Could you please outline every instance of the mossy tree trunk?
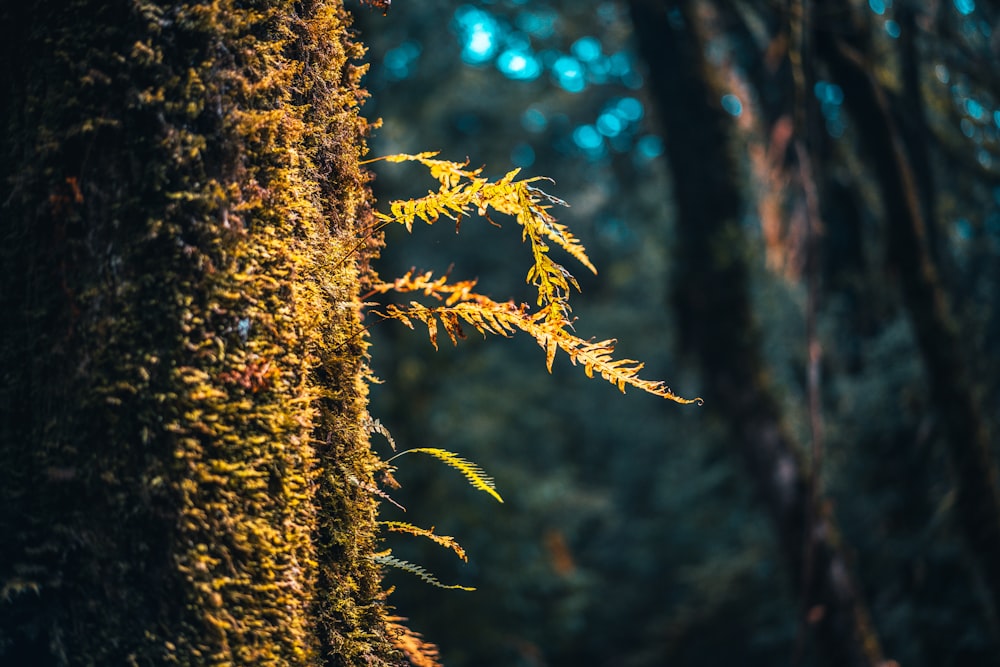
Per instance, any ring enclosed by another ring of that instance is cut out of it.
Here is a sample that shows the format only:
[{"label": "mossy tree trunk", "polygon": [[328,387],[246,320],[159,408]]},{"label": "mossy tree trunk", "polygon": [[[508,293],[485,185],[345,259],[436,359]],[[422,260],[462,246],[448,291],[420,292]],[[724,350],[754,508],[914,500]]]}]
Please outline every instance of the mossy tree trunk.
[{"label": "mossy tree trunk", "polygon": [[377,465],[367,446],[363,340],[358,337],[358,264],[347,256],[368,217],[365,180],[358,167],[366,124],[357,114],[360,48],[351,42],[341,2],[267,0],[192,2],[134,0],[39,1],[0,5],[0,257],[0,475],[0,664],[239,664],[243,665],[386,664],[394,659],[381,614],[379,572],[373,563],[375,502],[360,487]]}]

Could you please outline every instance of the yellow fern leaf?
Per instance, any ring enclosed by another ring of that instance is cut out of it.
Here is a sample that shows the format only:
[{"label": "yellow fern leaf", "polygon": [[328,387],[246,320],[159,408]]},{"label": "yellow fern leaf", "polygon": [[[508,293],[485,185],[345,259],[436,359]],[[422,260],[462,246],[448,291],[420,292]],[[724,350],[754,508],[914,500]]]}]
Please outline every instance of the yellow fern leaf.
[{"label": "yellow fern leaf", "polygon": [[448,276],[442,276],[435,279],[430,271],[416,276],[412,268],[403,276],[390,283],[384,282],[379,282],[375,284],[365,298],[375,294],[384,294],[391,291],[399,293],[418,292],[440,301],[444,300],[446,305],[452,305],[458,301],[474,300],[481,296],[472,291],[476,284],[477,280],[470,280],[453,283],[448,283]]},{"label": "yellow fern leaf", "polygon": [[631,359],[614,360],[613,355],[615,340],[586,341],[573,334],[569,299],[572,289],[579,291],[579,284],[569,271],[550,257],[551,244],[558,246],[596,274],[596,269],[590,261],[581,242],[548,211],[553,206],[567,206],[566,202],[548,194],[534,184],[547,178],[539,177],[517,180],[520,170],[515,168],[493,183],[481,176],[482,169],[468,170],[468,161],[460,163],[437,159],[437,153],[422,153],[414,155],[400,154],[382,158],[391,162],[415,161],[424,165],[439,183],[439,190],[419,199],[391,203],[391,216],[379,215],[384,224],[398,222],[410,229],[417,218],[431,224],[442,215],[458,221],[473,208],[490,221],[490,209],[514,217],[522,229],[522,240],[529,244],[533,260],[525,280],[536,288],[538,311],[532,314],[524,304],[499,303],[473,291],[475,280],[449,284],[446,276],[435,279],[430,272],[418,275],[412,270],[393,283],[378,283],[371,293],[421,293],[438,301],[444,301],[444,306],[429,307],[413,300],[406,306],[389,305],[378,315],[400,321],[411,329],[418,320],[427,327],[429,338],[436,350],[439,325],[443,326],[453,344],[465,336],[461,324],[472,325],[479,333],[509,336],[517,330],[530,334],[545,351],[547,368],[550,372],[558,349],[562,349],[574,364],[581,363],[589,378],[596,372],[623,392],[628,385],[679,403],[702,403],[701,398],[686,399],[676,395],[664,382],[644,380],[637,375],[644,365]]},{"label": "yellow fern leaf", "polygon": [[400,154],[380,158],[390,162],[415,161],[424,165],[439,183],[440,189],[417,199],[395,201],[390,204],[391,215],[377,214],[384,223],[398,222],[410,230],[417,219],[431,225],[443,216],[458,223],[474,206],[478,213],[492,222],[489,213],[490,209],[513,217],[522,228],[522,238],[530,243],[534,263],[526,280],[538,290],[538,305],[543,306],[560,301],[568,312],[568,306],[565,302],[570,286],[580,289],[572,274],[549,256],[549,242],[556,244],[596,274],[596,269],[589,259],[582,243],[571,234],[566,226],[559,224],[547,210],[553,205],[567,206],[566,202],[550,195],[532,184],[545,179],[541,177],[514,180],[521,170],[511,170],[495,183],[481,176],[482,169],[467,170],[468,162],[458,163],[433,158],[437,153],[422,153],[414,155]]},{"label": "yellow fern leaf", "polygon": [[[687,399],[676,394],[664,382],[641,379],[638,374],[645,365],[632,359],[613,359],[615,340],[589,341],[580,338],[571,332],[572,324],[559,310],[556,304],[535,313],[530,313],[525,305],[515,306],[513,302],[497,303],[481,295],[473,294],[468,301],[462,301],[450,306],[429,307],[413,301],[405,310],[390,304],[382,315],[408,323],[411,317],[424,322],[441,320],[450,332],[460,319],[484,334],[488,333],[508,337],[517,329],[531,335],[545,352],[547,369],[551,372],[557,350],[563,350],[574,365],[580,363],[588,377],[593,377],[595,370],[604,379],[618,387],[623,393],[628,385],[681,404],[702,404],[702,398]],[[454,343],[458,337],[449,333]],[[430,341],[436,346],[436,336]]]},{"label": "yellow fern leaf", "polygon": [[386,461],[389,462],[405,454],[414,453],[424,453],[435,457],[462,473],[473,487],[487,493],[495,498],[498,502],[503,503],[503,499],[496,490],[495,481],[490,477],[477,465],[447,450],[436,448],[414,448],[400,452]]},{"label": "yellow fern leaf", "polygon": [[615,385],[624,393],[626,386],[632,386],[648,393],[682,404],[703,404],[702,398],[687,399],[677,395],[662,381],[643,380],[638,374],[645,364],[629,359],[616,360],[612,357],[616,341],[612,339],[596,342],[584,340],[567,331],[565,327],[569,323],[565,321],[561,327],[548,319],[537,319],[537,315],[532,318],[525,318],[518,321],[519,328],[533,336],[542,348],[546,350],[547,363],[551,373],[551,362],[556,347],[566,352],[573,364],[582,363],[587,376],[592,377],[595,370],[606,380]]},{"label": "yellow fern leaf", "polygon": [[435,644],[425,641],[420,634],[406,627],[402,622],[408,619],[396,616],[386,617],[388,631],[394,647],[402,652],[412,667],[444,667],[438,662],[439,650]]},{"label": "yellow fern leaf", "polygon": [[392,532],[397,532],[406,533],[427,538],[438,544],[455,552],[462,560],[467,562],[467,556],[465,551],[457,541],[453,537],[434,533],[434,528],[425,529],[406,522],[390,521],[380,521],[379,524],[383,526],[388,530]]}]

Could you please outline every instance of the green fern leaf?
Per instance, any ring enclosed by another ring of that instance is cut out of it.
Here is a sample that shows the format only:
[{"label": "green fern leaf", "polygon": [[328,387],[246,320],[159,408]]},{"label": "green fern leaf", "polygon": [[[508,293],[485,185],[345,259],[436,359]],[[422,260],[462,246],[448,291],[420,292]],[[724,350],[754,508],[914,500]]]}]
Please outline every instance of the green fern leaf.
[{"label": "green fern leaf", "polygon": [[444,589],[455,589],[469,591],[473,591],[477,589],[460,585],[447,585],[442,583],[424,568],[405,560],[394,557],[389,553],[373,555],[372,560],[379,564],[394,567],[408,572],[417,576],[426,582],[436,587]]}]

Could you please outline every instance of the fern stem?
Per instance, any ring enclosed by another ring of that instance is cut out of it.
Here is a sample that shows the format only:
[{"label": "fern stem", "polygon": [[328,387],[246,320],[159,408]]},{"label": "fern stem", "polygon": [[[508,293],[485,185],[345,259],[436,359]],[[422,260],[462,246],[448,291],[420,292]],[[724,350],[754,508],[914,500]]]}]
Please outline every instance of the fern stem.
[{"label": "fern stem", "polygon": [[[353,246],[338,260],[330,267],[333,272],[338,269],[366,243],[377,233],[394,222],[394,220],[388,220],[374,226]],[[325,266],[321,268],[327,268]]]}]

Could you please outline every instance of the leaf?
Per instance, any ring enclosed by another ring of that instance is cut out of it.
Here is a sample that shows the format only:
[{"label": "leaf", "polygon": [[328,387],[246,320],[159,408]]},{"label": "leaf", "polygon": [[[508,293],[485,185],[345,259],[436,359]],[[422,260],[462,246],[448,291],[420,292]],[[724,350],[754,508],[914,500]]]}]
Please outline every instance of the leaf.
[{"label": "leaf", "polygon": [[425,641],[420,633],[415,632],[401,623],[407,618],[395,616],[388,616],[386,626],[392,640],[393,646],[402,652],[412,667],[444,667],[437,661],[440,656],[438,648],[435,644]]},{"label": "leaf", "polygon": [[477,589],[460,585],[447,585],[442,583],[424,568],[408,561],[391,556],[391,552],[372,556],[372,560],[377,563],[397,568],[408,572],[417,576],[426,582],[436,587],[446,589],[455,589],[467,591],[473,591]]},{"label": "leaf", "polygon": [[487,476],[483,470],[475,464],[462,458],[453,452],[437,448],[414,448],[403,451],[387,460],[388,463],[401,456],[411,453],[424,453],[435,457],[452,467],[460,471],[474,488],[485,492],[494,497],[498,502],[503,503],[503,499],[496,490],[494,479]]},{"label": "leaf", "polygon": [[[568,355],[573,364],[581,363],[587,376],[592,378],[595,372],[623,392],[629,386],[681,404],[703,404],[702,398],[687,399],[676,394],[663,381],[651,381],[638,377],[645,364],[631,359],[614,359],[615,340],[611,339],[595,342],[582,339],[571,332],[572,324],[558,302],[532,314],[525,306],[516,306],[511,302],[497,303],[482,295],[469,292],[463,295],[464,299],[451,306],[429,307],[414,301],[405,310],[390,304],[381,316],[408,322],[410,318],[425,321],[436,318],[449,323],[458,320],[468,323],[484,334],[489,333],[506,337],[519,330],[531,335],[545,352],[546,367],[550,373],[557,351],[561,350]],[[435,288],[439,294],[450,294],[448,284],[440,284]]]},{"label": "leaf", "polygon": [[461,546],[453,537],[434,533],[434,528],[425,529],[406,522],[388,521],[380,521],[379,524],[383,526],[388,530],[392,532],[401,532],[424,537],[433,541],[438,544],[455,552],[462,560],[467,562],[467,556],[465,551]]},{"label": "leaf", "polygon": [[372,433],[377,433],[383,436],[394,452],[397,448],[394,439],[388,429],[381,423],[379,419],[374,419],[368,414],[365,421],[365,427]]},{"label": "leaf", "polygon": [[530,247],[532,262],[526,274],[526,282],[536,287],[536,313],[510,302],[499,303],[474,291],[475,280],[449,283],[446,275],[435,279],[430,272],[416,275],[413,270],[391,283],[378,283],[371,293],[420,293],[445,305],[432,307],[413,300],[405,307],[389,304],[378,314],[385,318],[399,320],[412,329],[414,319],[425,323],[431,343],[437,349],[438,322],[442,325],[454,345],[463,336],[462,323],[469,324],[482,334],[508,336],[519,330],[531,335],[545,351],[546,368],[551,372],[557,350],[562,349],[574,364],[581,363],[588,378],[596,372],[623,392],[628,385],[682,404],[703,403],[700,398],[686,399],[676,395],[664,382],[641,379],[638,374],[644,365],[634,360],[613,358],[615,340],[584,341],[573,333],[569,298],[572,291],[581,289],[573,274],[551,257],[551,246],[557,246],[596,274],[596,269],[590,260],[582,243],[548,211],[553,206],[567,206],[566,202],[545,192],[535,184],[548,178],[538,177],[516,180],[520,169],[509,170],[500,180],[492,182],[481,175],[482,169],[468,169],[468,161],[460,163],[437,159],[437,153],[428,152],[416,154],[399,154],[381,158],[390,162],[415,161],[425,166],[440,185],[439,190],[418,199],[391,202],[391,216],[380,216],[380,221],[401,223],[410,229],[417,218],[431,225],[442,215],[457,221],[473,208],[491,223],[490,210],[513,217],[522,228],[522,238]]},{"label": "leaf", "polygon": [[376,486],[363,481],[359,479],[354,475],[349,473],[345,473],[347,481],[364,490],[385,500],[405,512],[406,508],[393,499],[391,496]]}]

